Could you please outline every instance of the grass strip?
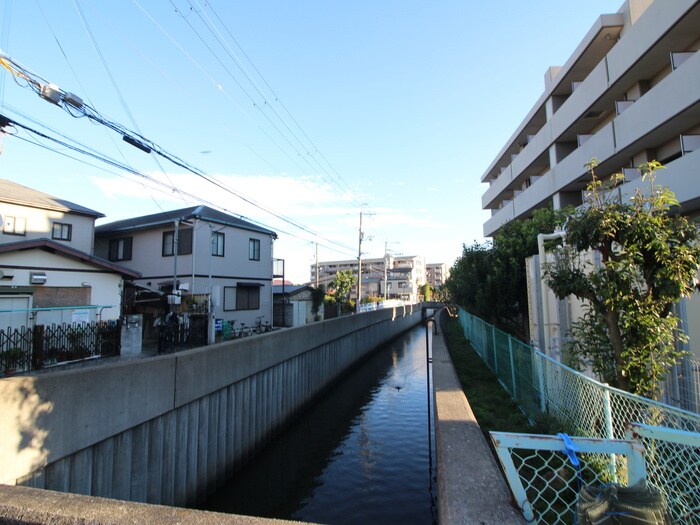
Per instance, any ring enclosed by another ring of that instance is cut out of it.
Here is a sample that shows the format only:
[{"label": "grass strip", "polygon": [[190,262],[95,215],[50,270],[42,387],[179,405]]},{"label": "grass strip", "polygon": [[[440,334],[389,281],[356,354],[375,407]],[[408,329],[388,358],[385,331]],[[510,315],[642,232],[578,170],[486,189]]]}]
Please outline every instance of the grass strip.
[{"label": "grass strip", "polygon": [[543,431],[532,426],[519,408],[517,404],[500,384],[497,378],[490,370],[465,338],[457,318],[448,317],[443,326],[443,334],[455,369],[463,389],[479,425],[487,440],[491,444],[488,431],[497,431],[530,433]]}]

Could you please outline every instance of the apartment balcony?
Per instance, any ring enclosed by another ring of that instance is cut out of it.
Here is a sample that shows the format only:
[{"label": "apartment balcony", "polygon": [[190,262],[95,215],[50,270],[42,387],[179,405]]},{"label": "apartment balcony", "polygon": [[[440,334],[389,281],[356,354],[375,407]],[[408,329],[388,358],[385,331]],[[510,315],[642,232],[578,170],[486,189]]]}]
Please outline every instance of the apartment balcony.
[{"label": "apartment balcony", "polygon": [[551,135],[549,126],[544,126],[538,133],[530,137],[530,141],[518,155],[514,157],[508,167],[502,170],[501,176],[492,183],[482,196],[482,208],[486,209],[493,206],[501,194],[507,191],[520,191],[526,180],[542,174],[549,162],[548,148],[551,141]]},{"label": "apartment balcony", "polygon": [[578,134],[588,134],[591,129],[604,114],[612,109],[615,95],[608,93],[607,63],[605,59],[598,64],[551,118],[549,124],[551,137],[559,140],[564,136],[573,141]]},{"label": "apartment balcony", "polygon": [[635,151],[656,146],[677,136],[700,123],[700,52],[696,52],[674,71],[617,117],[614,122],[617,150],[622,151],[630,148]]},{"label": "apartment balcony", "polygon": [[672,2],[660,1],[653,2],[639,19],[627,31],[624,36],[608,54],[607,59],[609,80],[611,85],[626,77],[635,76],[642,78],[650,78],[649,73],[658,71],[658,65],[669,59],[669,53],[673,51],[682,51],[696,41],[698,36],[697,29],[700,25],[700,5],[696,5],[696,0],[673,0]]},{"label": "apartment balcony", "polygon": [[612,156],[615,152],[614,130],[612,121],[578,148],[546,173],[528,188],[514,197],[513,201],[496,212],[484,225],[484,236],[491,236],[503,225],[510,220],[527,216],[535,209],[548,204],[554,194],[560,191],[576,191],[584,189],[588,181],[587,170],[585,166],[592,158],[606,158]]},{"label": "apartment balcony", "polygon": [[[700,171],[700,147],[667,164],[664,169],[657,172],[655,183],[665,186],[674,192],[680,203],[682,213],[686,214],[700,209],[700,186],[695,175]],[[643,181],[640,176],[620,186],[622,198],[628,200],[633,196],[636,190],[648,191],[648,181]]]}]

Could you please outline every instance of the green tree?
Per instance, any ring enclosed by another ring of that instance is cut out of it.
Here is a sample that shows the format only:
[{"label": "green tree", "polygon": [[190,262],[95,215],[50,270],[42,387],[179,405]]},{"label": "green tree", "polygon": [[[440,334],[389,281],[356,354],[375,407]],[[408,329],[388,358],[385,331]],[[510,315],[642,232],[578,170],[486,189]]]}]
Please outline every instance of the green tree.
[{"label": "green tree", "polygon": [[318,288],[313,288],[311,292],[312,306],[312,312],[316,320],[319,320],[319,312],[324,300],[325,294],[325,286],[320,284]]},{"label": "green tree", "polygon": [[493,242],[475,243],[470,246],[464,246],[462,255],[453,265],[446,287],[453,301],[471,313],[525,340],[529,340],[529,333],[527,283],[525,260],[538,252],[537,233],[553,231],[563,221],[565,214],[561,211],[544,208],[535,211],[529,219],[508,221],[495,235]]},{"label": "green tree", "polygon": [[470,246],[463,245],[463,252],[451,268],[450,275],[445,285],[453,302],[473,314],[487,321],[493,321],[490,310],[490,282],[489,272],[493,255],[491,243],[482,243],[475,242]]},{"label": "green tree", "polygon": [[[675,345],[675,337],[685,337],[680,332],[678,319],[671,310],[675,303],[692,292],[700,260],[697,227],[678,213],[678,203],[671,190],[654,184],[655,172],[663,166],[654,161],[640,166],[643,179],[648,185],[648,190],[635,192],[629,203],[622,203],[615,188],[624,179],[622,174],[614,175],[605,186],[595,175],[596,159],[588,165],[592,178],[586,196],[586,204],[570,214],[566,226],[566,248],[561,249],[557,260],[546,268],[545,277],[553,292],[560,298],[573,295],[584,301],[589,310],[574,328],[583,340],[574,351],[606,379],[626,390],[653,398],[658,396],[660,383],[670,367],[681,356]],[[600,265],[594,265],[578,254],[594,251],[600,254]],[[600,343],[601,334],[606,334],[610,344],[593,344],[596,340]]]},{"label": "green tree", "polygon": [[350,294],[358,279],[352,270],[344,270],[338,272],[329,286],[329,289],[333,290],[336,301],[342,304],[349,304],[350,300]]},{"label": "green tree", "polygon": [[421,296],[422,296],[424,301],[428,301],[428,302],[433,300],[433,289],[430,284],[431,283],[425,283],[419,287],[419,292]]}]

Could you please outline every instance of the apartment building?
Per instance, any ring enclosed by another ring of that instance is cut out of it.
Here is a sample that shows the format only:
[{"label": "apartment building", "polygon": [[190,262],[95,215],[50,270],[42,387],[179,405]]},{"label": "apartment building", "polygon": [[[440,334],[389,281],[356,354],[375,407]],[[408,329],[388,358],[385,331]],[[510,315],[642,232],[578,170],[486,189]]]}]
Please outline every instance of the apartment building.
[{"label": "apartment building", "polygon": [[438,288],[443,286],[449,276],[449,268],[446,263],[428,263],[426,266],[426,281],[434,288]]},{"label": "apartment building", "polygon": [[[418,301],[418,288],[426,282],[426,266],[423,258],[419,256],[398,256],[386,255],[385,257],[362,259],[362,297],[377,297],[391,299],[400,299],[408,301]],[[310,265],[310,283],[328,286],[338,272],[349,270],[358,275],[358,259],[336,261],[326,261]],[[357,293],[356,288],[351,294],[351,299],[356,299]]]},{"label": "apartment building", "polygon": [[[669,187],[679,200],[681,213],[693,217],[700,215],[700,64],[700,0],[626,0],[616,13],[600,15],[563,66],[549,68],[545,75],[543,92],[481,178],[489,186],[482,196],[482,207],[492,213],[482,228],[485,236],[493,236],[507,221],[529,217],[538,208],[582,205],[584,189],[590,180],[586,165],[593,158],[598,159],[597,176],[603,179],[621,171],[626,177],[618,189],[621,200],[628,200],[643,183],[637,166],[654,159],[666,166],[657,172],[656,183]],[[560,358],[561,344],[572,321],[581,314],[580,303],[573,299],[559,301],[541,285],[541,266],[537,256],[528,262],[531,341],[554,358]],[[700,302],[696,298],[678,304],[678,313],[690,338],[687,349],[700,360]],[[687,359],[680,367],[668,394],[675,403],[690,407],[694,388],[680,387],[682,377],[692,382],[694,365]]]},{"label": "apartment building", "polygon": [[482,182],[490,184],[482,197],[482,207],[492,213],[483,227],[484,236],[491,236],[510,220],[530,216],[535,209],[548,206],[558,208],[582,203],[582,191],[590,180],[585,165],[594,157],[601,161],[596,173],[603,178],[624,169],[626,181],[619,191],[629,196],[641,183],[636,167],[647,161],[657,160],[666,165],[656,180],[675,192],[681,203],[683,213],[695,215],[700,207],[700,182],[694,175],[700,166],[700,52],[700,3],[696,0],[626,0],[617,13],[600,15],[563,67],[550,67],[545,76],[544,91],[482,176]]}]

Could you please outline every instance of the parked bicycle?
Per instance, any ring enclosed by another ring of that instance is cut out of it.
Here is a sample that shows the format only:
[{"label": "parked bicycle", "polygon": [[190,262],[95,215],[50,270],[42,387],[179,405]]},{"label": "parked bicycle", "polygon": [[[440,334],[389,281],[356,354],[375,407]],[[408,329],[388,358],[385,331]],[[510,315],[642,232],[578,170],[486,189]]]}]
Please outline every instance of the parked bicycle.
[{"label": "parked bicycle", "polygon": [[240,323],[240,327],[236,329],[236,325],[237,319],[230,320],[231,328],[231,332],[232,338],[237,338],[249,336],[253,334],[253,330],[243,322]]},{"label": "parked bicycle", "polygon": [[259,334],[272,331],[272,326],[268,321],[264,321],[264,316],[256,316],[256,323],[254,327],[253,326],[253,331],[257,334]]}]

